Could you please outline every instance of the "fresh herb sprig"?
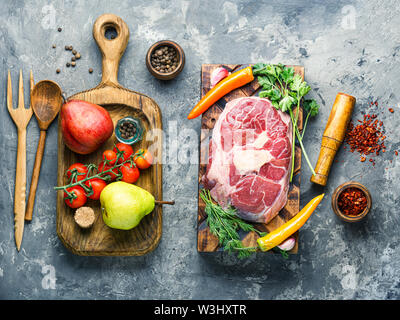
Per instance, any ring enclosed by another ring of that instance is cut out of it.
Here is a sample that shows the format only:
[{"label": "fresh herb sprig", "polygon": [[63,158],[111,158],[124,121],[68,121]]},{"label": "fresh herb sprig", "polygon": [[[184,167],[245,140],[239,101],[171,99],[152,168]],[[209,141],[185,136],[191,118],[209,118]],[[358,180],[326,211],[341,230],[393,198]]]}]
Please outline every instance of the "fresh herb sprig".
[{"label": "fresh herb sprig", "polygon": [[302,133],[299,132],[298,123],[299,113],[301,100],[306,96],[311,89],[307,82],[303,81],[300,75],[294,73],[294,68],[285,66],[281,64],[272,64],[258,63],[253,66],[253,75],[258,76],[258,81],[263,90],[260,92],[259,96],[268,98],[276,109],[289,113],[292,122],[293,130],[292,156],[290,181],[292,181],[294,170],[295,144],[296,136],[306,161],[314,176],[315,174],[314,169],[310,162],[302,141],[309,117],[313,117],[317,115],[319,111],[319,106],[315,100],[304,100],[303,107],[307,114]]},{"label": "fresh herb sprig", "polygon": [[211,233],[217,236],[220,244],[224,250],[230,253],[237,252],[239,258],[246,258],[248,257],[257,251],[258,247],[245,247],[239,237],[238,230],[241,229],[246,232],[254,231],[260,236],[266,235],[267,233],[259,231],[251,225],[242,220],[236,213],[236,209],[230,207],[224,210],[221,206],[213,202],[209,190],[201,189],[200,196],[205,204],[205,213],[207,214],[207,218],[206,222],[210,229]]}]

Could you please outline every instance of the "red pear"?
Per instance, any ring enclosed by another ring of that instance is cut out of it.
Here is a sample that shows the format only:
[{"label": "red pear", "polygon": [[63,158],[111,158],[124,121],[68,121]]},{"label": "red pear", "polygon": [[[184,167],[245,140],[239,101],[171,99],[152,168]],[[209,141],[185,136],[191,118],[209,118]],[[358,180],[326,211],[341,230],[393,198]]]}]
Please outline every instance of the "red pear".
[{"label": "red pear", "polygon": [[93,152],[98,149],[101,145],[111,137],[114,128],[112,120],[107,110],[100,106],[95,104],[80,100],[70,100],[63,105],[60,113],[63,139],[68,148],[77,153],[82,154],[88,154]]}]

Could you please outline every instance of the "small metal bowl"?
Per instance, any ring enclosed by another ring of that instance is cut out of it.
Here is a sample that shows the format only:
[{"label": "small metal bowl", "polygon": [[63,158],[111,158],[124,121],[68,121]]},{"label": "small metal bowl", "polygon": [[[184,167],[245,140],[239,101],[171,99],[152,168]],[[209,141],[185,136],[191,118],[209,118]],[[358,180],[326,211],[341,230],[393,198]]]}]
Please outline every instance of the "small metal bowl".
[{"label": "small metal bowl", "polygon": [[[174,78],[181,72],[184,67],[185,63],[185,55],[183,49],[176,43],[172,41],[168,40],[163,40],[155,43],[150,47],[147,53],[146,58],[146,65],[149,71],[152,75],[158,79],[163,80],[170,80]],[[171,72],[167,73],[162,73],[156,70],[151,64],[151,56],[159,47],[167,46],[172,47],[176,50],[178,57],[178,64],[176,69]]]},{"label": "small metal bowl", "polygon": [[[372,204],[372,199],[370,194],[367,188],[363,185],[357,182],[353,181],[348,182],[344,183],[336,188],[332,196],[332,207],[334,212],[338,217],[344,221],[349,222],[357,222],[365,218],[369,212]],[[342,213],[338,205],[338,200],[339,196],[344,190],[350,188],[356,188],[362,191],[365,195],[367,199],[367,206],[360,214],[353,216]]]},{"label": "small metal bowl", "polygon": [[[115,135],[118,141],[125,144],[129,144],[131,145],[141,140],[142,140],[144,131],[143,127],[140,120],[136,118],[128,116],[128,117],[121,118],[118,122],[117,122],[115,130]],[[126,139],[122,138],[122,135],[120,130],[121,124],[127,122],[134,124],[133,125],[136,129],[136,131],[132,138],[128,139]]]}]

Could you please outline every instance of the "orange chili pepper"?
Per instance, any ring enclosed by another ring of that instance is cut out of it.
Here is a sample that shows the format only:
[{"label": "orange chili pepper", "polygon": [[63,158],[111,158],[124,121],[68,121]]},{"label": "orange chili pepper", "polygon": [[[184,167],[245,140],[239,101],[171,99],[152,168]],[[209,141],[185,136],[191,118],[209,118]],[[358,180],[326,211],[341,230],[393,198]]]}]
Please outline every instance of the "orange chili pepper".
[{"label": "orange chili pepper", "polygon": [[210,90],[203,97],[191,111],[188,116],[188,119],[192,119],[197,117],[203,113],[217,101],[228,93],[254,80],[254,77],[252,71],[252,67],[249,66],[238,71],[233,73],[221,81],[214,87]]},{"label": "orange chili pepper", "polygon": [[298,214],[281,226],[269,233],[265,236],[257,239],[257,243],[262,251],[267,251],[280,244],[304,225],[304,224],[308,219],[319,204],[324,196],[324,194],[321,194],[310,201]]}]

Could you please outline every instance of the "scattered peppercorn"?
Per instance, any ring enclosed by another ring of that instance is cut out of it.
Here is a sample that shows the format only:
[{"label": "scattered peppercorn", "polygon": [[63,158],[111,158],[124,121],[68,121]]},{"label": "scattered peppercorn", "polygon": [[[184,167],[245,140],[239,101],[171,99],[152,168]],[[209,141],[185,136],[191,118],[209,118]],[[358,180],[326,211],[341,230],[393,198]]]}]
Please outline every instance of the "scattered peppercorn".
[{"label": "scattered peppercorn", "polygon": [[52,48],[56,48],[56,45],[54,44],[53,43]]},{"label": "scattered peppercorn", "polygon": [[76,50],[72,50],[72,54],[76,55],[75,54],[78,52]]},{"label": "scattered peppercorn", "polygon": [[361,190],[355,187],[351,187],[343,190],[340,194],[338,198],[338,206],[341,212],[346,215],[356,216],[360,214],[364,211],[367,206],[367,199],[365,193]]},{"label": "scattered peppercorn", "polygon": [[71,66],[74,67],[76,66],[76,62],[74,60],[72,63],[71,61]]},{"label": "scattered peppercorn", "polygon": [[168,73],[172,72],[177,68],[178,64],[178,56],[177,51],[172,47],[168,46],[164,46],[159,48],[158,48],[152,53],[151,58],[151,64],[155,69],[155,70],[160,72],[163,73]]},{"label": "scattered peppercorn", "polygon": [[57,69],[56,70],[57,75],[59,72],[60,74],[60,69],[59,68]]},{"label": "scattered peppercorn", "polygon": [[88,71],[90,72],[88,73],[93,73],[93,69],[91,68],[90,67]]},{"label": "scattered peppercorn", "polygon": [[66,64],[67,67],[70,67],[71,64],[68,62]]},{"label": "scattered peppercorn", "polygon": [[75,56],[76,59],[80,59],[81,57],[80,53],[76,53]]},{"label": "scattered peppercorn", "polygon": [[62,28],[60,27],[58,27],[58,32],[61,32],[62,30]]},{"label": "scattered peppercorn", "polygon": [[75,57],[71,57],[71,61],[75,61],[77,59]]}]

